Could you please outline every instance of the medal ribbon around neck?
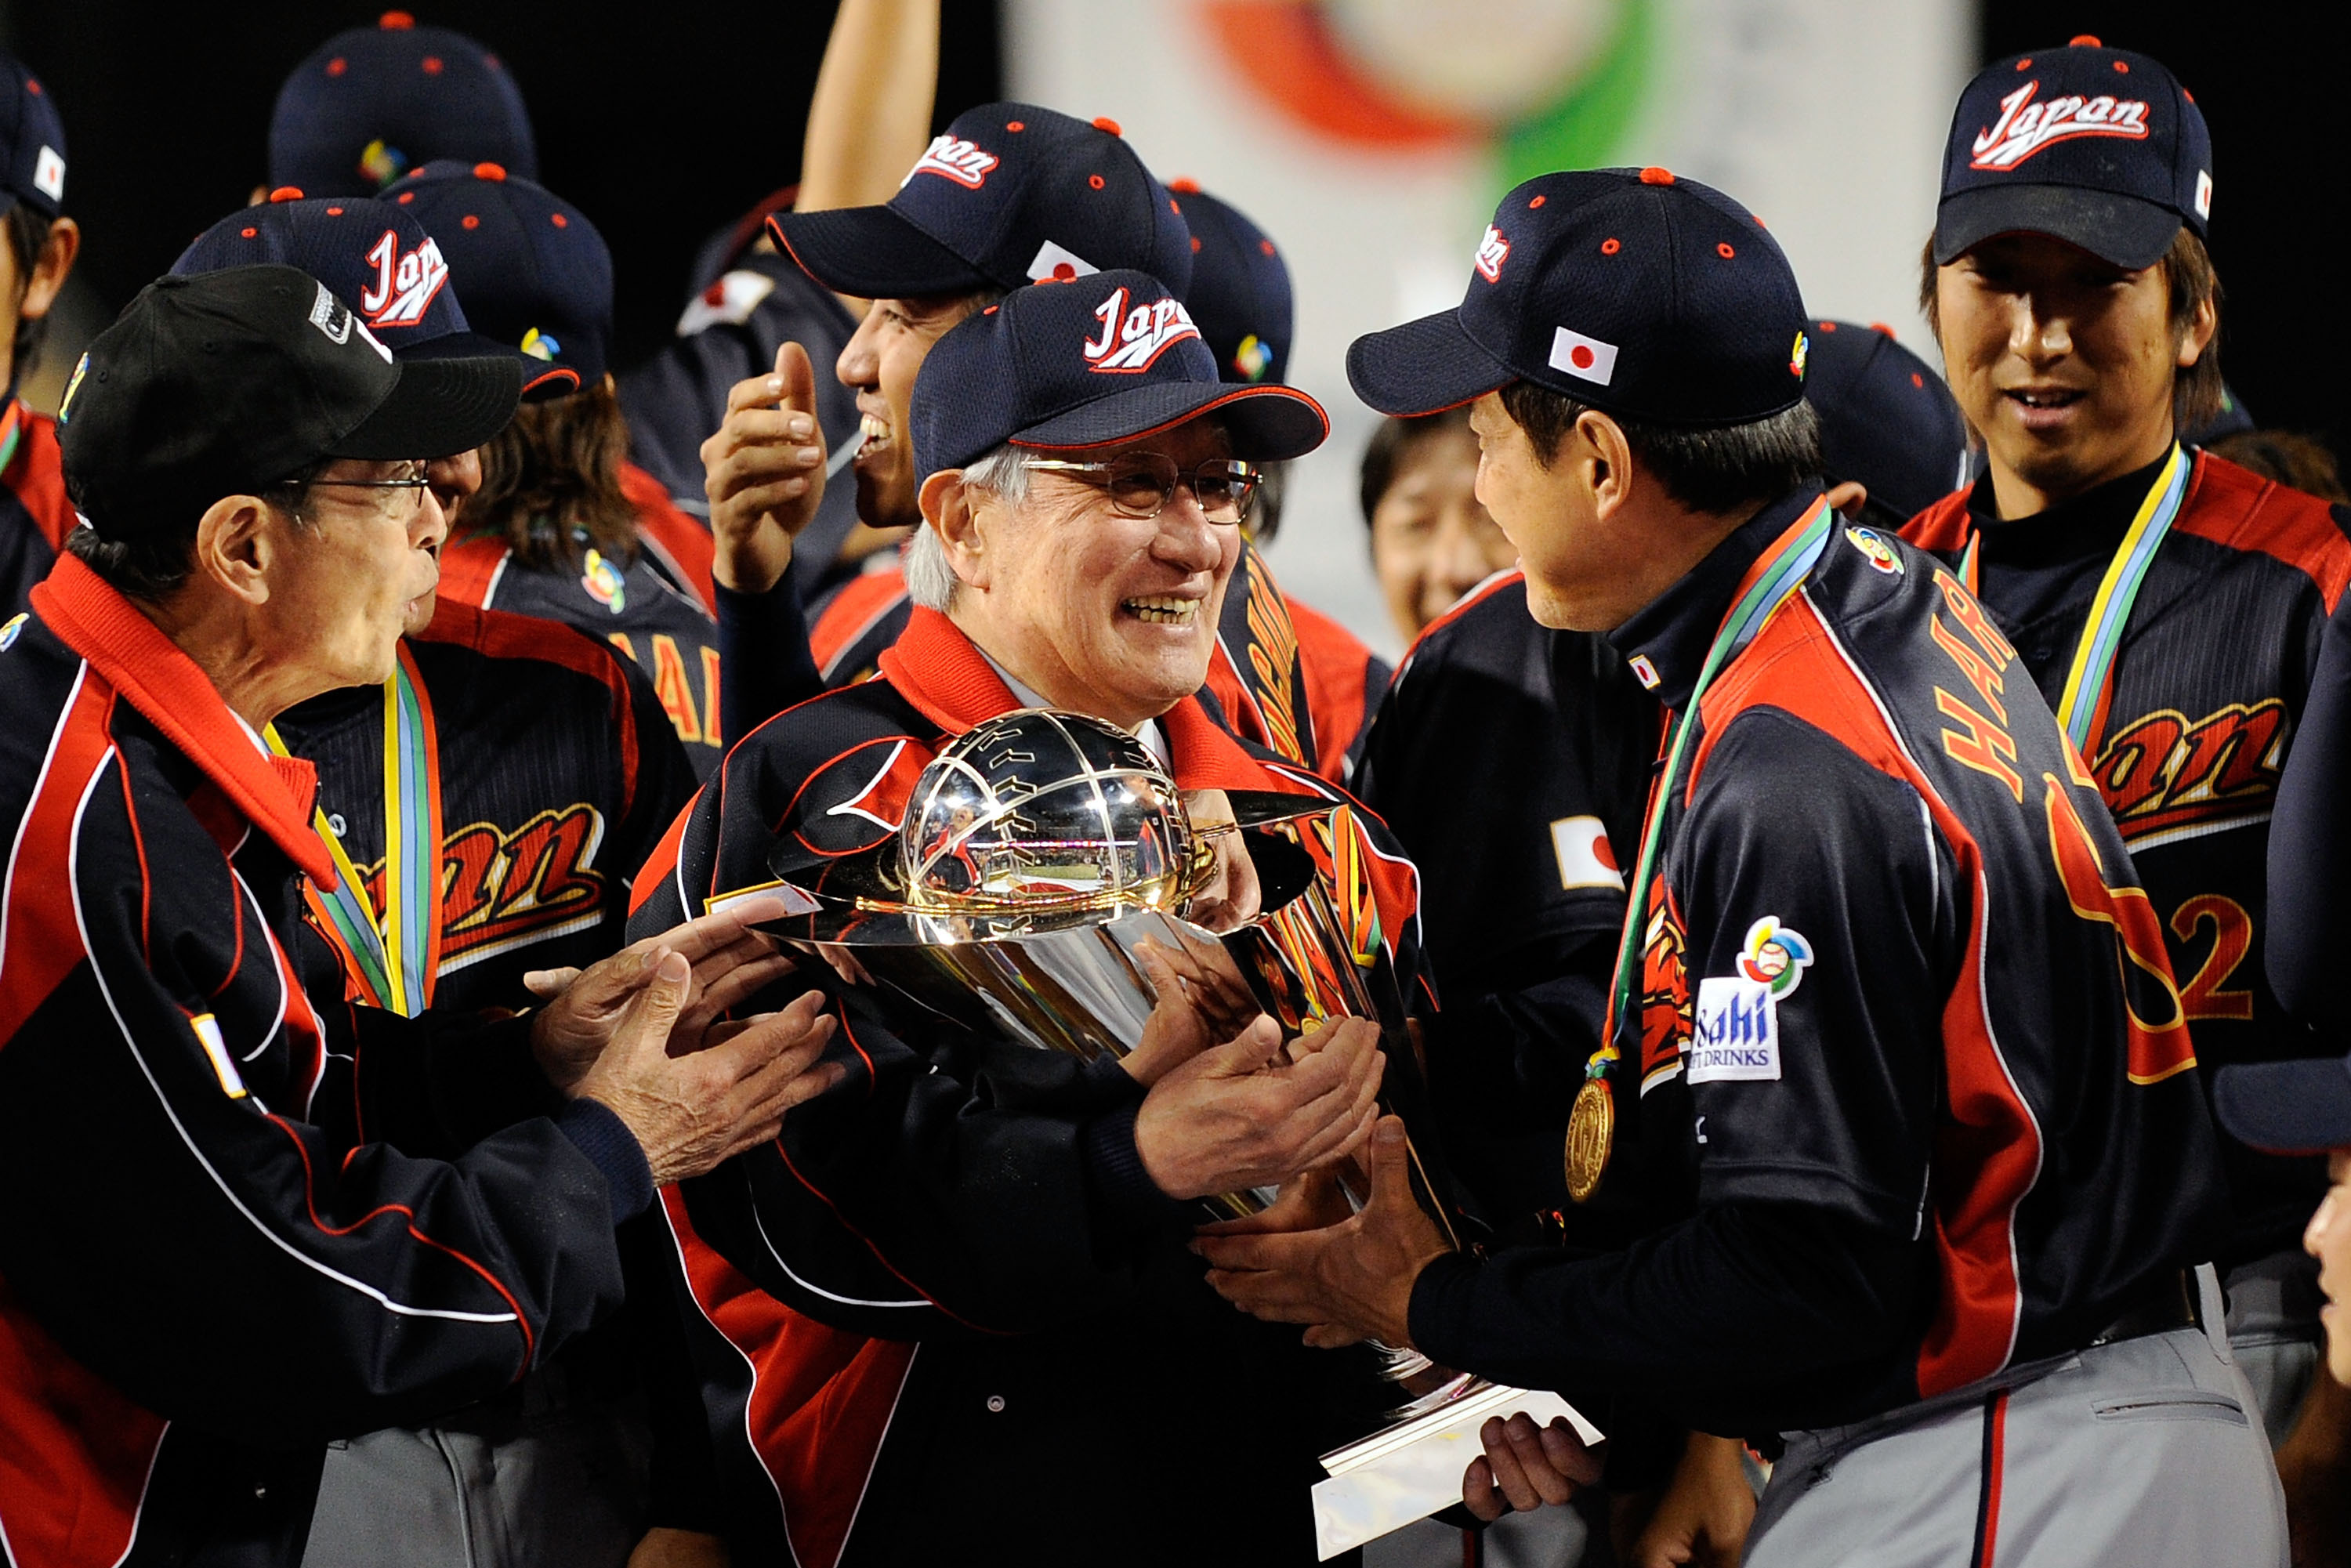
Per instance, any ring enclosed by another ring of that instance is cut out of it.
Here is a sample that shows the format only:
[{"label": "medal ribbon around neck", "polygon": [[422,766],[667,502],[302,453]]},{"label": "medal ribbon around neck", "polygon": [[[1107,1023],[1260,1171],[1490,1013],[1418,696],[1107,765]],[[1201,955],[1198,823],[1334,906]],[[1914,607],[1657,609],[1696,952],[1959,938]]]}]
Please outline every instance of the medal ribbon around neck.
[{"label": "medal ribbon around neck", "polygon": [[[403,641],[395,674],[383,685],[385,871],[381,916],[368,900],[365,884],[321,810],[314,810],[314,827],[330,852],[337,877],[335,887],[324,894],[306,883],[306,897],[371,1004],[413,1018],[430,1004],[441,951],[439,882],[442,828],[437,771],[437,738],[429,711],[419,695],[420,678]],[[289,755],[273,725],[264,737],[274,753]]]},{"label": "medal ribbon around neck", "polygon": [[[2176,441],[2101,580],[2078,642],[2055,711],[2061,726],[2086,764],[2095,755],[2103,732],[2119,643],[2139,590],[2182,505],[2194,463]],[[1971,530],[1959,563],[1959,575],[1970,592],[1980,598],[1981,529]]]},{"label": "medal ribbon around neck", "polygon": [[1831,515],[1823,497],[1780,536],[1749,570],[1706,654],[1691,695],[1679,714],[1669,713],[1665,768],[1652,792],[1633,879],[1628,884],[1628,906],[1601,1045],[1586,1062],[1586,1083],[1578,1095],[1568,1134],[1570,1197],[1581,1203],[1596,1188],[1613,1142],[1614,1111],[1606,1081],[1622,1057],[1615,1040],[1622,1022],[1635,1016],[1635,993],[1647,918],[1648,891],[1659,855],[1665,810],[1679,777],[1692,727],[1687,721],[1714,679],[1758,633],[1768,618],[1799,590],[1828,542]]},{"label": "medal ribbon around neck", "polygon": [[0,472],[5,472],[12,463],[18,450],[23,434],[25,405],[18,400],[11,399],[0,415]]}]

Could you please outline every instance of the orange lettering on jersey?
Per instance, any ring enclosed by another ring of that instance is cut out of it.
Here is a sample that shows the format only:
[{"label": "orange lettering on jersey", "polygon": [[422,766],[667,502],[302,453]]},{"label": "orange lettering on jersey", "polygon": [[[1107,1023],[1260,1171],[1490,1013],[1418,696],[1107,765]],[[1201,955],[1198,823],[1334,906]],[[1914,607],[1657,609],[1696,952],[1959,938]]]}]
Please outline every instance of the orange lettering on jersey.
[{"label": "orange lettering on jersey", "polygon": [[2155,1083],[2197,1064],[2182,999],[2173,977],[2160,925],[2145,891],[2134,886],[2112,887],[2105,881],[2101,860],[2064,785],[2053,774],[2044,773],[2045,807],[2053,859],[2074,913],[2082,919],[2105,924],[2114,931],[2126,1016],[2128,1077],[2136,1084]]},{"label": "orange lettering on jersey", "polygon": [[1962,765],[1992,777],[2003,783],[2020,804],[2022,799],[2022,779],[2011,765],[2018,755],[2013,739],[1995,723],[1939,685],[1936,689],[1938,710],[1966,727],[1966,734],[1948,728],[1941,732],[1941,742],[1947,754]]},{"label": "orange lettering on jersey", "polygon": [[1251,640],[1247,655],[1257,682],[1254,693],[1269,730],[1268,746],[1280,756],[1303,767],[1306,762],[1301,739],[1295,673],[1299,664],[1295,631],[1269,576],[1259,570],[1249,573],[1249,594],[1246,618]]},{"label": "orange lettering on jersey", "polygon": [[620,651],[632,663],[637,662],[631,637],[625,632],[614,632],[607,634],[609,642]]},{"label": "orange lettering on jersey", "polygon": [[[442,856],[442,974],[500,952],[591,925],[603,916],[604,878],[593,864],[604,828],[600,812],[584,802],[540,812],[509,834],[490,822],[475,822],[444,834]],[[371,900],[382,896],[382,862],[360,869]]]},{"label": "orange lettering on jersey", "polygon": [[2254,997],[2251,989],[2226,988],[2226,983],[2251,950],[2253,921],[2245,908],[2231,898],[2218,894],[2202,894],[2183,901],[2169,921],[2170,929],[2182,943],[2191,940],[2200,926],[2210,925],[2213,943],[2194,974],[2181,988],[2182,1007],[2189,1019],[2251,1020],[2254,1015]]},{"label": "orange lettering on jersey", "polygon": [[2163,830],[2233,815],[2265,803],[2274,792],[2282,764],[2287,716],[2282,697],[2252,705],[2231,704],[2190,724],[2178,710],[2158,710],[2124,726],[2109,738],[2091,772],[2127,840]]},{"label": "orange lettering on jersey", "polygon": [[667,633],[655,633],[652,641],[654,660],[653,673],[656,695],[683,743],[698,743],[705,737],[696,702],[677,641]]},{"label": "orange lettering on jersey", "polygon": [[1933,578],[1953,616],[1965,627],[1996,670],[2002,672],[2016,657],[2012,645],[1986,615],[1980,603],[1955,577],[1938,569]]},{"label": "orange lettering on jersey", "polygon": [[720,696],[720,657],[716,648],[705,645],[700,648],[705,699],[704,736],[711,744],[719,744],[722,736]]},{"label": "orange lettering on jersey", "polygon": [[1932,638],[1952,660],[1990,706],[1994,719],[2004,726],[2008,721],[2003,700],[2004,682],[2001,672],[1946,627],[1939,616],[1928,616],[1928,629]]}]

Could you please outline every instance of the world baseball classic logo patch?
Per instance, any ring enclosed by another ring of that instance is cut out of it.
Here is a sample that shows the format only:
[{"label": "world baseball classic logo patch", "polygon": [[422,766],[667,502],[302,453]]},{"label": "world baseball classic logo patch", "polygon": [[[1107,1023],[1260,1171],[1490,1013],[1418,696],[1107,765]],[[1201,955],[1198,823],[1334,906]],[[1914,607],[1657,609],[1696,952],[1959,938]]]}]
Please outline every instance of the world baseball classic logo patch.
[{"label": "world baseball classic logo patch", "polygon": [[1737,966],[1741,977],[1765,985],[1774,998],[1785,997],[1797,988],[1804,970],[1813,962],[1813,951],[1807,939],[1792,928],[1782,925],[1776,916],[1766,915],[1750,926]]}]

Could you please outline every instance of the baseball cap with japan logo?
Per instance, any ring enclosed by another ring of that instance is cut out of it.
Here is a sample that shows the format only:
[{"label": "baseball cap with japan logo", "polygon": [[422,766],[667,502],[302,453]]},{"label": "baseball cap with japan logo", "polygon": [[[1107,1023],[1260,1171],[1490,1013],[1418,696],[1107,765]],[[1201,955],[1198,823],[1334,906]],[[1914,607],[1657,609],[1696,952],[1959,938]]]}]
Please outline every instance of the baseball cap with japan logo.
[{"label": "baseball cap with japan logo", "polygon": [[1746,424],[1788,410],[1803,396],[1808,323],[1792,269],[1760,219],[1721,192],[1655,167],[1553,172],[1524,183],[1503,198],[1476,250],[1465,298],[1458,308],[1358,339],[1348,352],[1350,383],[1369,406],[1393,415],[1419,415],[1456,407],[1521,379],[1612,413],[1686,428]]},{"label": "baseball cap with japan logo", "polygon": [[44,84],[15,56],[0,49],[0,214],[21,202],[51,221],[60,216],[66,177],[66,141],[60,116]]},{"label": "baseball cap with japan logo", "polygon": [[852,297],[906,298],[967,294],[1124,267],[1146,271],[1181,299],[1190,287],[1193,267],[1191,235],[1174,196],[1144,166],[1111,120],[1085,121],[1031,104],[999,102],[967,110],[928,145],[887,204],[811,213],[778,212],[768,222],[778,245],[824,287]]}]

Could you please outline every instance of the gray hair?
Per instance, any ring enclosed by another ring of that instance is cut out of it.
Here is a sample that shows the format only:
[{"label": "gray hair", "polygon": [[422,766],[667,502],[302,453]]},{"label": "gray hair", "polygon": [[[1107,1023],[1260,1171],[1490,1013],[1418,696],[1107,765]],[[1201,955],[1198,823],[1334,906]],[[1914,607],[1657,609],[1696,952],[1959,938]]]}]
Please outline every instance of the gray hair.
[{"label": "gray hair", "polygon": [[[915,604],[943,612],[951,610],[960,582],[947,559],[940,535],[926,520],[917,526],[901,563],[910,598]],[[1019,506],[1027,499],[1029,472],[1021,452],[1008,444],[999,445],[960,470],[964,485],[987,489],[1008,506]]]}]

